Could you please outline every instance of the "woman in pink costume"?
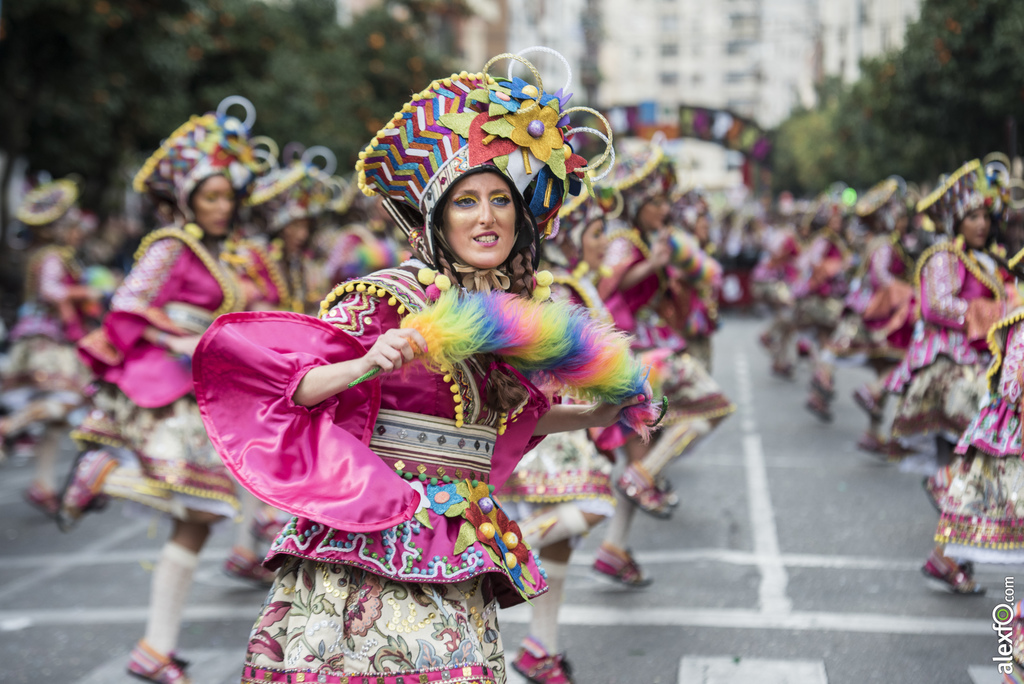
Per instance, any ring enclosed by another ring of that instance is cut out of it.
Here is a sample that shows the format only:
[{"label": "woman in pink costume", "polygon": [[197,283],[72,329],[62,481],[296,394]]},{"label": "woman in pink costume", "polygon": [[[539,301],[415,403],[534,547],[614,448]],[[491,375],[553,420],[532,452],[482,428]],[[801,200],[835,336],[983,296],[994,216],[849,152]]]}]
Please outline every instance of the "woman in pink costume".
[{"label": "woman in pink costume", "polygon": [[871,235],[865,249],[861,265],[853,279],[854,286],[845,301],[844,312],[817,363],[818,380],[811,384],[808,402],[823,419],[831,415],[832,393],[823,391],[825,387],[833,387],[836,361],[852,364],[868,364],[880,378],[875,385],[865,385],[854,393],[855,400],[869,415],[869,428],[857,444],[863,449],[886,456],[905,453],[899,445],[880,435],[885,378],[902,359],[910,342],[915,321],[912,286],[908,285],[915,265],[902,246],[902,240],[909,222],[898,179],[890,178],[876,185],[857,202],[853,210],[867,225]]},{"label": "woman in pink costume", "polygon": [[979,161],[973,161],[960,168],[930,195],[918,202],[918,212],[927,212],[950,238],[929,248],[918,261],[915,276],[915,286],[921,322],[903,361],[887,378],[886,389],[900,396],[891,433],[900,438],[936,436],[941,456],[945,455],[973,418],[984,395],[984,369],[988,362],[986,335],[993,324],[1005,313],[1008,294],[1014,297],[1008,274],[989,250],[991,245],[990,191]]},{"label": "woman in pink costume", "polygon": [[[332,184],[329,174],[336,164],[333,154],[315,147],[308,150],[302,159],[269,172],[258,179],[248,201],[270,241],[266,248],[253,240],[247,240],[242,249],[249,252],[245,269],[250,272],[247,279],[258,287],[261,301],[275,309],[314,314],[317,300],[310,303],[308,289],[310,274],[306,264],[309,257],[307,250],[317,217],[325,210],[331,198]],[[311,163],[311,153],[325,155],[326,167],[322,170]]]},{"label": "woman in pink costume", "polygon": [[794,313],[794,302],[791,289],[799,274],[797,266],[800,253],[804,247],[796,228],[781,227],[769,230],[764,241],[762,258],[751,273],[752,292],[755,299],[769,307],[773,314],[773,321],[759,338],[760,343],[770,353],[772,360],[772,371],[775,375],[791,379],[793,371],[789,342],[792,335],[790,330]]},{"label": "woman in pink costume", "polygon": [[656,518],[669,518],[676,499],[662,473],[666,466],[696,444],[735,408],[701,364],[687,353],[683,329],[690,303],[686,296],[688,284],[708,277],[705,257],[693,237],[669,230],[664,224],[669,210],[668,195],[675,180],[674,169],[659,145],[653,142],[627,157],[620,155],[611,185],[622,193],[629,228],[612,232],[607,262],[612,272],[597,285],[617,327],[633,335],[633,348],[652,368],[652,381],[656,394],[665,394],[670,402],[662,433],[652,445],[644,445],[637,436],[616,425],[602,433],[596,444],[607,452],[623,446],[628,462],[616,485],[617,507],[592,569],[598,577],[626,587],[642,587],[650,583],[625,545],[637,507]]},{"label": "woman in pink costume", "polygon": [[189,360],[203,332],[218,315],[246,306],[238,281],[218,254],[233,222],[239,194],[249,185],[255,163],[248,142],[248,125],[221,112],[195,117],[172,134],[137,174],[134,188],[175,211],[176,223],[148,234],[137,252],[135,265],[116,293],[102,327],[81,340],[80,351],[99,379],[92,412],[74,436],[87,448],[79,457],[61,500],[60,522],[66,530],[83,514],[114,496],[145,505],[172,517],[172,532],[153,573],[150,612],[145,634],[132,651],[127,669],[134,675],[163,684],[187,683],[183,663],[174,656],[184,604],[198,559],[213,522],[235,515],[238,505],[234,483],[208,439],[197,408]]},{"label": "woman in pink costume", "polygon": [[943,590],[961,594],[984,593],[972,578],[974,563],[994,563],[1019,566],[1024,560],[1024,450],[1021,439],[1022,375],[1024,364],[1024,309],[1018,308],[992,327],[988,335],[988,343],[994,357],[987,373],[990,391],[987,403],[968,425],[956,447],[954,461],[928,481],[928,487],[941,513],[934,539],[937,545],[921,570],[930,583]]},{"label": "woman in pink costume", "polygon": [[98,316],[101,292],[85,284],[76,254],[85,236],[75,205],[79,190],[72,180],[62,179],[40,185],[26,195],[16,217],[31,230],[35,247],[28,257],[23,305],[19,310],[18,322],[11,332],[10,366],[4,379],[4,403],[18,407],[0,421],[0,457],[4,449],[4,443],[36,424],[45,426],[45,432],[35,448],[35,478],[24,494],[29,503],[50,516],[56,515],[59,501],[55,484],[55,468],[60,439],[69,413],[83,404],[83,392],[90,378],[89,373],[78,357],[75,344],[85,333],[87,318]]},{"label": "woman in pink costume", "polygon": [[[438,373],[413,360],[427,343],[417,331],[398,327],[405,313],[421,311],[450,287],[547,299],[549,274],[535,273],[540,239],[552,229],[564,197],[581,191],[586,164],[564,140],[568,94],[548,95],[539,82],[492,78],[484,74],[457,74],[435,81],[404,106],[359,156],[359,187],[381,196],[408,236],[416,259],[336,287],[321,304],[320,320],[288,313],[250,313],[224,317],[206,334],[196,357],[197,396],[212,439],[241,482],[264,500],[295,515],[276,540],[266,562],[278,575],[251,634],[242,682],[461,682],[485,684],[505,681],[504,657],[496,619],[497,604],[512,605],[545,591],[543,575],[520,532],[491,493],[508,478],[519,459],[547,433],[613,423],[624,405],[556,405],[497,356],[473,356]],[[385,372],[359,383],[374,368]]]},{"label": "woman in pink costume", "polygon": [[[549,436],[535,449],[526,454],[499,494],[504,501],[515,504],[525,540],[538,551],[543,562],[549,591],[533,600],[532,616],[528,635],[523,641],[513,667],[529,680],[541,684],[562,684],[572,681],[570,668],[558,645],[558,612],[564,597],[564,588],[572,549],[578,539],[614,512],[615,498],[610,483],[611,461],[599,452],[586,431],[572,431]],[[622,209],[621,194],[608,188],[595,187],[596,198],[583,194],[566,205],[560,213],[561,228],[557,236],[547,243],[545,253],[553,275],[552,298],[566,300],[587,308],[595,320],[611,323],[611,317],[597,292],[597,281],[606,269],[603,264],[607,248],[606,220],[615,218]]]},{"label": "woman in pink costume", "polygon": [[[820,355],[838,323],[844,307],[844,299],[848,289],[848,271],[853,257],[843,235],[845,206],[833,191],[820,198],[811,222],[812,234],[808,247],[802,251],[798,263],[799,275],[791,290],[795,301],[793,318],[780,343],[784,348],[789,346],[789,340],[796,331],[803,329],[812,331],[816,344],[811,353],[814,361],[812,384],[816,389],[817,395],[831,399],[834,392],[831,379],[822,367]],[[827,406],[808,402],[807,408],[824,420],[832,420]]]}]

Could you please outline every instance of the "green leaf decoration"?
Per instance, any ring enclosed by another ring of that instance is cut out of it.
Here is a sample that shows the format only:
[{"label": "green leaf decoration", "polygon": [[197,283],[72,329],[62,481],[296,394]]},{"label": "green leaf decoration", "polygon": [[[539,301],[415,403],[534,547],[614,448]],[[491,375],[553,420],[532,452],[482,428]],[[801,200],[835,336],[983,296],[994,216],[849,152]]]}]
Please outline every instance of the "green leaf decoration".
[{"label": "green leaf decoration", "polygon": [[433,527],[429,520],[429,508],[421,508],[414,516],[414,518],[423,525],[429,529],[433,530]]},{"label": "green leaf decoration", "polygon": [[478,114],[477,112],[469,112],[443,114],[439,119],[440,123],[465,138],[469,137],[470,126],[472,121]]},{"label": "green leaf decoration", "polygon": [[476,531],[473,525],[467,521],[464,521],[459,531],[453,550],[454,555],[458,555],[465,551],[468,547],[477,541]]},{"label": "green leaf decoration", "polygon": [[499,556],[499,555],[493,548],[486,544],[482,544],[482,545],[488,553],[495,564],[500,568],[505,568],[504,559]]},{"label": "green leaf decoration", "polygon": [[460,517],[469,508],[470,503],[467,499],[459,503],[451,505],[445,512],[445,517]]},{"label": "green leaf decoration", "polygon": [[455,485],[455,492],[460,496],[465,499],[470,499],[470,488],[468,484],[465,480],[459,480]]},{"label": "green leaf decoration", "polygon": [[479,102],[485,102],[489,101],[490,90],[482,88],[478,88],[470,92],[468,96],[468,100]]},{"label": "green leaf decoration", "polygon": [[501,172],[505,173],[509,162],[509,155],[502,155],[504,156],[497,157],[491,160],[494,164]]},{"label": "green leaf decoration", "polygon": [[483,124],[482,130],[488,133],[499,137],[508,138],[514,129],[514,125],[504,118],[499,118]]},{"label": "green leaf decoration", "polygon": [[594,190],[589,172],[583,173],[583,178],[582,180],[591,198],[596,198],[595,192]]},{"label": "green leaf decoration", "polygon": [[532,587],[536,587],[536,583],[526,563],[520,563],[521,574],[521,578]]},{"label": "green leaf decoration", "polygon": [[560,179],[564,180],[566,176],[565,158],[564,147],[551,151],[547,164],[553,173]]},{"label": "green leaf decoration", "polygon": [[491,102],[489,107],[488,114],[491,116],[502,116],[510,112],[508,108],[503,105],[496,103]]}]

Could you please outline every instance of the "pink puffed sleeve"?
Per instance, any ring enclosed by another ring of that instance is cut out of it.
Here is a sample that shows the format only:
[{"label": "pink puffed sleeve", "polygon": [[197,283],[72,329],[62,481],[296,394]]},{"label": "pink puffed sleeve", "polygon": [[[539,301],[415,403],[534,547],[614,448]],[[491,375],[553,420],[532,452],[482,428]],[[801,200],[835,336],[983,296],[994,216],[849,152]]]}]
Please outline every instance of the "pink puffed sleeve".
[{"label": "pink puffed sleeve", "polygon": [[948,328],[960,330],[965,330],[965,318],[968,308],[968,302],[958,296],[962,283],[958,260],[950,252],[940,251],[932,255],[925,264],[921,273],[921,299],[922,319]]},{"label": "pink puffed sleeve", "polygon": [[[50,253],[44,256],[39,267],[39,299],[57,305],[67,299],[68,289],[65,282],[66,270],[61,258],[56,253]],[[25,294],[31,297],[31,292]]]},{"label": "pink puffed sleeve", "polygon": [[895,255],[895,251],[892,245],[885,244],[874,251],[871,256],[869,267],[873,287],[878,288],[884,287],[890,284],[895,278],[892,273],[892,266]]},{"label": "pink puffed sleeve", "polygon": [[1024,338],[1018,324],[1011,327],[1008,336],[1004,357],[1000,374],[999,394],[1010,403],[1017,403],[1022,397],[1022,375],[1024,375]]},{"label": "pink puffed sleeve", "polygon": [[309,409],[291,400],[298,383],[311,368],[361,357],[365,349],[356,338],[323,321],[304,315],[285,312],[248,312],[220,316],[204,335],[193,358],[193,372],[200,411],[212,443],[238,481],[261,500],[295,515],[307,517],[332,527],[357,532],[383,530],[413,517],[419,498],[367,445],[380,407],[381,388],[379,379],[368,380]]},{"label": "pink puffed sleeve", "polygon": [[179,239],[165,238],[152,244],[133,267],[123,282],[117,289],[111,302],[111,311],[121,311],[145,313],[155,299],[170,276],[174,265],[185,246]]}]

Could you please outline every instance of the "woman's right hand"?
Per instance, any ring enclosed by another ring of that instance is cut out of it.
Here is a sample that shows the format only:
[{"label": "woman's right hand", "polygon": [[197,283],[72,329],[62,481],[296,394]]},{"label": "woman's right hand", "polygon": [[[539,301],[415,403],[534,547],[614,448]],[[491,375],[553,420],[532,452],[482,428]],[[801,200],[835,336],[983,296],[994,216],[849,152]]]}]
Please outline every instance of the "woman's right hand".
[{"label": "woman's right hand", "polygon": [[392,328],[379,336],[373,345],[363,358],[367,372],[377,366],[384,372],[389,372],[400,369],[404,364],[413,361],[417,353],[426,353],[428,344],[418,331],[412,329]]},{"label": "woman's right hand", "polygon": [[670,241],[670,237],[667,230],[656,237],[652,246],[650,260],[653,266],[657,268],[661,268],[667,265],[670,261],[672,257],[672,247]]}]

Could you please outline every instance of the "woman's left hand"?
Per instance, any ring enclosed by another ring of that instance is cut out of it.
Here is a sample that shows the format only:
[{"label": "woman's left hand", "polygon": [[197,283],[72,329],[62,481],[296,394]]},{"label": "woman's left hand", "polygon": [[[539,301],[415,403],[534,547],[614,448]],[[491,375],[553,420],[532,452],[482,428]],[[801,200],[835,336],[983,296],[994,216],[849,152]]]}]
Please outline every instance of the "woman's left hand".
[{"label": "woman's left hand", "polygon": [[637,395],[620,404],[601,403],[594,408],[590,413],[593,419],[593,425],[590,427],[609,427],[614,424],[619,420],[622,410],[648,401],[648,398],[643,395]]}]

